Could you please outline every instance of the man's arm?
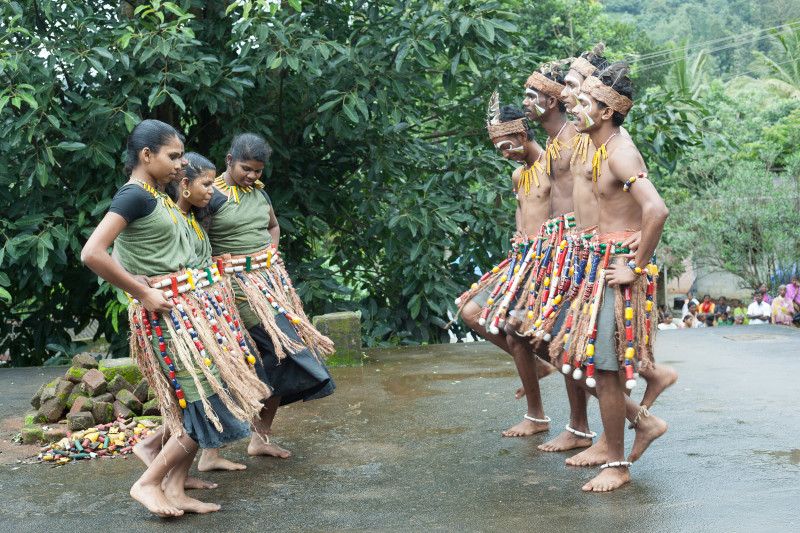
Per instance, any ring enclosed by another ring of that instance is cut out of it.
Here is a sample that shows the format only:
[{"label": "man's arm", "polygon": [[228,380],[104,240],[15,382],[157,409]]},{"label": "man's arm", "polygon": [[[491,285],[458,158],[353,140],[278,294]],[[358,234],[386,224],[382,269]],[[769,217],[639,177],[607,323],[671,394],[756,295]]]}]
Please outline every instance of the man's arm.
[{"label": "man's arm", "polygon": [[[640,178],[630,186],[629,192],[640,207],[642,212],[641,239],[634,260],[637,266],[644,268],[654,253],[660,239],[666,219],[669,214],[667,207],[650,180]],[[609,159],[609,168],[619,182],[624,183],[631,177],[647,171],[639,153],[632,146],[617,154],[613,159]]]},{"label": "man's arm", "polygon": [[[654,186],[648,179],[638,179],[630,188],[628,193],[619,192],[618,194],[632,194],[634,199],[640,207],[642,215],[641,237],[634,258],[634,262],[637,267],[644,268],[649,262],[659,242],[663,229],[665,221],[669,213],[667,208]],[[622,183],[626,182],[628,178],[642,172],[646,172],[646,168],[638,152],[634,147],[619,149],[614,158],[609,160],[609,168],[616,180]],[[620,265],[611,265],[608,271],[607,278],[609,285],[628,284],[634,280],[636,275],[628,267]]]}]

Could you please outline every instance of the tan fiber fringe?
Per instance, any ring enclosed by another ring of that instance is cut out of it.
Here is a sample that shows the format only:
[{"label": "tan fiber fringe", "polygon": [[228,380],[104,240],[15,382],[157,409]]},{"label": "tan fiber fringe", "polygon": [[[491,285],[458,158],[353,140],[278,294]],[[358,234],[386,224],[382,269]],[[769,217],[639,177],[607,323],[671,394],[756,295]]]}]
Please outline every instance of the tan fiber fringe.
[{"label": "tan fiber fringe", "polygon": [[[561,330],[556,333],[549,346],[550,356],[551,360],[558,369],[563,361],[563,355],[566,333],[566,325],[569,319],[569,316],[573,316],[573,320],[570,335],[571,339],[575,330],[576,319],[581,307],[580,301],[583,291],[580,289],[573,299],[569,304],[567,317],[562,325]],[[581,289],[585,287],[586,279],[583,279]]]},{"label": "tan fiber fringe", "polygon": [[272,310],[272,306],[265,296],[259,289],[252,277],[255,272],[251,272],[242,274],[246,281],[244,281],[238,276],[234,277],[235,281],[242,290],[252,310],[256,315],[273,342],[276,355],[279,360],[286,357],[286,353],[284,349],[288,349],[292,353],[299,352],[304,346],[298,343],[283,333],[277,325]]},{"label": "tan fiber fringe", "polygon": [[[274,262],[268,271],[262,271],[262,275],[271,277],[276,294],[276,298],[291,314],[299,319],[299,323],[293,325],[298,331],[299,336],[304,340],[309,348],[320,361],[328,355],[335,353],[334,342],[314,327],[304,311],[302,302],[295,290],[288,272]],[[281,273],[287,281],[287,286],[284,290],[281,280]]]},{"label": "tan fiber fringe", "polygon": [[[252,365],[248,363],[234,336],[233,342],[227,342],[227,349],[222,349],[218,343],[212,328],[204,316],[195,317],[188,313],[191,322],[199,338],[220,374],[220,381],[215,377],[204,361],[199,351],[192,349],[196,367],[200,368],[206,377],[211,387],[230,411],[233,416],[242,421],[248,422],[258,415],[262,408],[261,400],[268,398],[270,394],[269,388],[258,378]],[[218,325],[218,330],[230,332],[230,328],[223,316],[215,314]],[[191,299],[196,300],[196,306],[202,306],[200,299],[192,295]]]},{"label": "tan fiber fringe", "polygon": [[[658,316],[655,301],[650,315],[651,319],[651,332],[647,334],[646,319],[647,287],[649,282],[646,275],[640,275],[631,285],[631,306],[633,310],[633,322],[634,346],[636,350],[636,356],[641,365],[640,369],[645,370],[654,363],[654,355],[653,350],[657,321],[653,318]],[[627,344],[624,332],[625,324],[624,312],[625,304],[622,289],[620,288],[615,293],[617,300],[615,307],[615,313],[618,335],[618,360],[624,364],[624,354]],[[656,287],[654,284],[654,295]]]},{"label": "tan fiber fringe", "polygon": [[[452,324],[456,322],[466,306],[478,293],[488,287],[494,287],[498,283],[504,272],[501,268],[498,272],[492,273],[489,277],[482,281],[477,282],[476,288],[469,290],[466,297],[462,298],[461,302],[458,304],[456,314],[452,321],[447,324],[445,329],[449,328]],[[482,307],[478,314],[482,311]]]},{"label": "tan fiber fringe", "polygon": [[[641,365],[641,369],[645,369],[654,363],[654,347],[657,313],[655,303],[650,314],[651,320],[651,330],[648,336],[646,326],[647,276],[638,276],[632,286],[632,293],[631,304],[634,315],[633,325],[634,335],[634,345],[637,349],[637,357]],[[586,348],[589,338],[588,326],[591,309],[591,301],[580,310],[576,309],[569,338],[568,357],[570,364],[583,363],[586,359]],[[603,295],[598,303],[598,307],[602,309],[606,291],[613,290],[615,297],[614,311],[617,329],[614,338],[618,360],[624,364],[624,356],[627,343],[625,336],[625,321],[624,314],[625,304],[623,287],[618,285],[611,287],[606,285]],[[551,357],[558,355],[559,359],[563,356],[563,351],[557,346],[551,346]],[[584,291],[575,297],[582,300]],[[560,342],[563,343],[563,334],[559,333]]]},{"label": "tan fiber fringe", "polygon": [[[574,362],[577,361],[582,363],[587,359],[586,348],[588,344],[590,332],[589,331],[589,325],[591,314],[592,305],[591,300],[585,307],[586,312],[581,314],[581,322],[576,341],[573,352],[573,343],[570,341],[570,350],[571,354],[570,361]],[[596,302],[597,309],[602,310],[607,287],[605,287]],[[597,278],[600,278],[600,267],[603,265],[599,265]],[[598,286],[598,292],[601,290]],[[598,312],[598,320],[599,318],[599,310]]]},{"label": "tan fiber fringe", "polygon": [[[170,382],[161,369],[158,359],[161,355],[155,353],[148,339],[145,340],[144,347],[140,342],[134,330],[134,317],[141,322],[142,307],[138,305],[129,305],[128,312],[129,322],[132,331],[129,340],[130,352],[136,363],[142,376],[146,379],[153,390],[161,411],[163,424],[177,437],[181,436],[184,430],[182,422],[182,411]],[[144,336],[144,326],[142,325],[142,333]]]},{"label": "tan fiber fringe", "polygon": [[[230,306],[226,300],[225,304],[228,310],[239,324],[239,328],[249,349],[254,356],[260,356],[260,352],[259,352],[255,342],[250,335],[248,330],[245,326],[239,314],[238,306],[236,304],[236,296],[233,289],[231,278],[231,276],[226,274],[222,278],[218,283],[224,287],[231,299]],[[252,365],[248,365],[251,367],[251,371],[255,374],[255,367]],[[238,342],[235,337],[235,335],[232,335],[232,342]],[[226,330],[230,333],[230,327]]]}]

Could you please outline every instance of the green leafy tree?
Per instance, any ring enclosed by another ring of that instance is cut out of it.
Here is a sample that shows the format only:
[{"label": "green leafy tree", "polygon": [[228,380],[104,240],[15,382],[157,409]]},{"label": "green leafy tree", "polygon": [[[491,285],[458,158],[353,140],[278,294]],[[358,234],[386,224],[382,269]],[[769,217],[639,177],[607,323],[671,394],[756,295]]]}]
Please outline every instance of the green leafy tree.
[{"label": "green leafy tree", "polygon": [[[1,349],[10,349],[15,364],[37,363],[70,343],[68,328],[79,330],[95,319],[115,352],[125,353],[125,296],[100,280],[78,261],[81,247],[125,180],[122,161],[127,134],[142,118],[155,118],[173,124],[186,134],[186,148],[206,154],[221,165],[232,136],[245,130],[262,134],[275,149],[264,175],[282,230],[281,247],[310,314],[349,309],[360,310],[366,344],[435,342],[448,336],[442,328],[453,308],[453,298],[501,255],[512,232],[514,207],[509,176],[512,168],[498,156],[483,132],[486,101],[495,87],[502,87],[504,104],[520,100],[522,82],[541,61],[563,54],[564,48],[532,43],[541,23],[516,14],[529,3],[467,0],[314,1],[125,1],[121,3],[33,0],[0,3],[3,38],[0,42],[0,169],[0,249]],[[590,42],[574,44],[586,49],[604,36],[595,26]],[[572,1],[552,4],[569,20]],[[642,137],[656,143],[656,126]]]}]

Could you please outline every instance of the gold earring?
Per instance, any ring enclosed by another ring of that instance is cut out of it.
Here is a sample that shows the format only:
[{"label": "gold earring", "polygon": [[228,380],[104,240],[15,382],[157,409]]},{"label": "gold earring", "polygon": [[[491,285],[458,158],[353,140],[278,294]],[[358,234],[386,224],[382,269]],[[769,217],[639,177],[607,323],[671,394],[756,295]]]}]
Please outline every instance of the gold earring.
[{"label": "gold earring", "polygon": [[191,192],[187,189],[186,189],[182,192],[182,196],[185,198],[189,198],[191,196]]}]

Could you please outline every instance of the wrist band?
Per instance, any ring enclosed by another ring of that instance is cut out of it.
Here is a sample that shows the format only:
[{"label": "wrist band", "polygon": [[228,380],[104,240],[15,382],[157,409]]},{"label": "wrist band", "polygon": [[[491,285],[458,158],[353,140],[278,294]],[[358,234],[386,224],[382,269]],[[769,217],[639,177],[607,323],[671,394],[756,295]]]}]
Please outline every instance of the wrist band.
[{"label": "wrist band", "polygon": [[634,261],[628,261],[627,266],[637,275],[642,275],[644,272],[644,270],[636,265]]}]

